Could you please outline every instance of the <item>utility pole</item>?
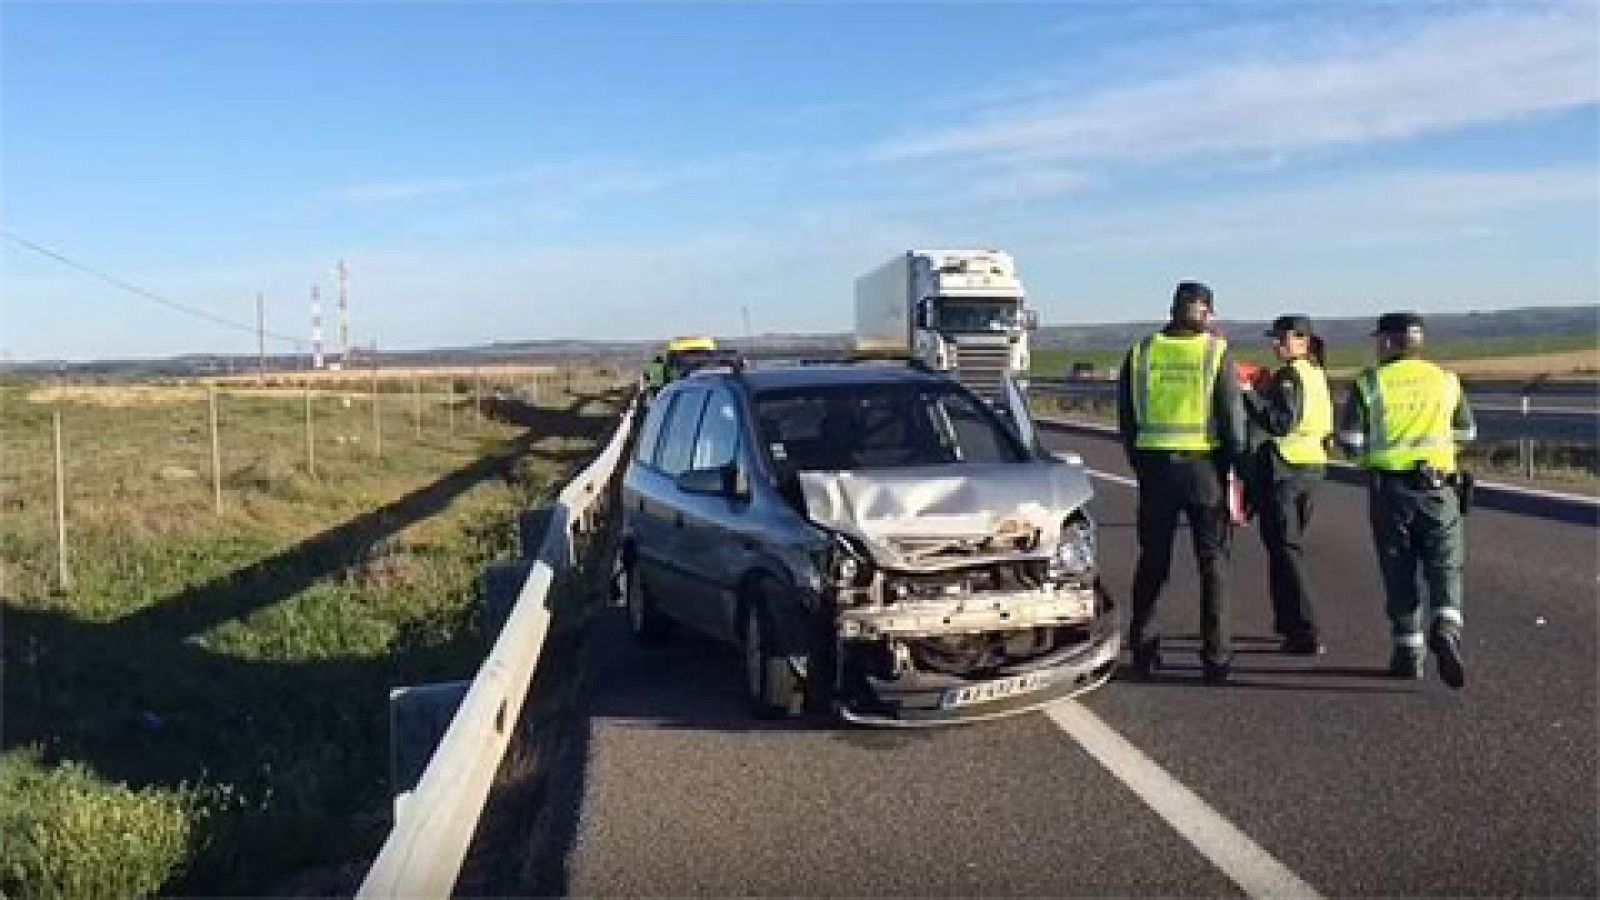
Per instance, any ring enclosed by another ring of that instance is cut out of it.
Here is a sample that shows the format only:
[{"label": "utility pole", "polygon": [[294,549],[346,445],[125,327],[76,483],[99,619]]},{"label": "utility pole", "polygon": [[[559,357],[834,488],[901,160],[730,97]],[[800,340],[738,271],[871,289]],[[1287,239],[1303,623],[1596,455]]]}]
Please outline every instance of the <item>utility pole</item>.
[{"label": "utility pole", "polygon": [[337,266],[339,319],[338,328],[338,356],[345,369],[349,367],[348,356],[350,346],[349,331],[348,288],[348,272],[345,262],[341,258]]},{"label": "utility pole", "polygon": [[314,285],[311,288],[312,318],[312,369],[319,370],[324,369],[322,318],[322,308],[318,286]]},{"label": "utility pole", "polygon": [[749,308],[748,304],[742,307],[743,324],[745,336],[747,343],[753,338]]}]

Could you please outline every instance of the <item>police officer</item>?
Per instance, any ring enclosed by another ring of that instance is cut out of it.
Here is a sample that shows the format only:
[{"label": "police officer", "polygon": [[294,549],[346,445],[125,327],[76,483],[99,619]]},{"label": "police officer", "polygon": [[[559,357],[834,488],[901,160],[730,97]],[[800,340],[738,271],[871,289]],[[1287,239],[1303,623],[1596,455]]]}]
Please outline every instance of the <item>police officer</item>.
[{"label": "police officer", "polygon": [[1231,528],[1223,483],[1243,450],[1244,414],[1232,359],[1224,339],[1207,331],[1215,312],[1212,291],[1201,283],[1185,281],[1176,286],[1168,325],[1130,347],[1119,376],[1119,424],[1125,450],[1138,478],[1137,533],[1140,551],[1133,584],[1130,638],[1135,672],[1147,678],[1161,666],[1159,630],[1154,621],[1157,600],[1169,574],[1172,544],[1180,512],[1186,516],[1191,529],[1200,578],[1203,674],[1207,683],[1222,683],[1229,677],[1232,660],[1225,575]]},{"label": "police officer", "polygon": [[645,388],[652,395],[660,390],[667,383],[668,375],[666,363],[662,356],[658,355],[646,364],[644,374]]},{"label": "police officer", "polygon": [[[1374,333],[1379,364],[1362,372],[1351,389],[1341,417],[1337,439],[1373,473],[1369,492],[1371,524],[1385,590],[1394,646],[1388,673],[1399,678],[1422,678],[1426,648],[1433,652],[1441,679],[1455,689],[1466,683],[1461,649],[1464,539],[1455,444],[1475,438],[1474,420],[1457,376],[1422,358],[1423,322],[1419,315],[1404,312],[1381,315]],[[1416,580],[1420,565],[1432,614],[1424,634],[1423,607]]]},{"label": "police officer", "polygon": [[1269,587],[1276,631],[1285,638],[1281,649],[1289,654],[1316,655],[1323,652],[1313,611],[1312,590],[1304,552],[1304,537],[1312,515],[1315,491],[1324,477],[1327,459],[1326,440],[1332,435],[1333,409],[1318,340],[1308,316],[1287,314],[1276,319],[1267,334],[1282,365],[1259,390],[1246,390],[1243,399],[1252,424],[1266,438],[1252,453],[1250,474],[1262,540],[1269,557]]}]

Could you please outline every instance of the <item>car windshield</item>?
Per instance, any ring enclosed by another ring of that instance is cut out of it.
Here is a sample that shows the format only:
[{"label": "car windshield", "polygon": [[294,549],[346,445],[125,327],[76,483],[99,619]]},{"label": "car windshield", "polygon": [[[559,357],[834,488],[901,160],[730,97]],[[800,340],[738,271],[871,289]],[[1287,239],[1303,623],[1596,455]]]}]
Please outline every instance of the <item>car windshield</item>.
[{"label": "car windshield", "polygon": [[992,411],[954,385],[924,382],[878,384],[846,384],[775,389],[758,392],[754,399],[762,442],[774,464],[791,471],[827,471],[951,464],[1018,462],[1028,458],[1019,443]]}]

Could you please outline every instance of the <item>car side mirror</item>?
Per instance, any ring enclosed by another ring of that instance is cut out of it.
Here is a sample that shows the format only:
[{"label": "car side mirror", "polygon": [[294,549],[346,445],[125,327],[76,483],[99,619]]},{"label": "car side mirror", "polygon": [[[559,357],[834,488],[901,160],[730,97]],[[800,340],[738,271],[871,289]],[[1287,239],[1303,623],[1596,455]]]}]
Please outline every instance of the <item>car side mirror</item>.
[{"label": "car side mirror", "polygon": [[717,496],[734,497],[742,496],[745,492],[737,464],[730,464],[713,468],[694,469],[681,473],[676,479],[676,486],[686,493]]}]

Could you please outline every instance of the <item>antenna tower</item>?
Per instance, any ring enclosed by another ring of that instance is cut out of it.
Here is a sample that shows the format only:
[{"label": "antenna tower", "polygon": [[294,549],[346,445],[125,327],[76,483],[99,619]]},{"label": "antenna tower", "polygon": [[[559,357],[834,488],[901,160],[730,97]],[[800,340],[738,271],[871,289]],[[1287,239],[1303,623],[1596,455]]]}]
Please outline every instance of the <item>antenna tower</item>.
[{"label": "antenna tower", "polygon": [[324,368],[325,362],[323,352],[323,325],[322,321],[323,313],[318,286],[311,286],[311,332],[312,354],[312,368],[319,370]]}]

